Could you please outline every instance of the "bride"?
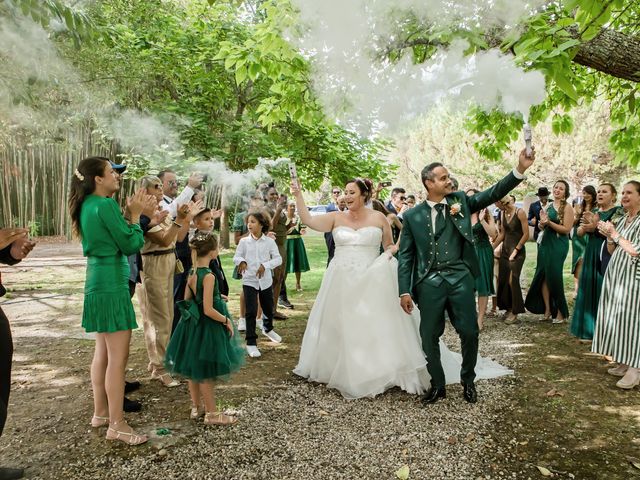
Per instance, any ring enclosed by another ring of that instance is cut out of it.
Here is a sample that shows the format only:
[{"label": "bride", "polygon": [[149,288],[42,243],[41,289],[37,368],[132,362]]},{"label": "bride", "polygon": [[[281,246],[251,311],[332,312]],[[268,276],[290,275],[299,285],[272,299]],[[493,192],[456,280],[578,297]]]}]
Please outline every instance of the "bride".
[{"label": "bride", "polygon": [[[390,226],[384,214],[365,207],[373,192],[370,180],[357,178],[347,183],[344,192],[349,210],[311,217],[303,199],[299,182],[293,180],[291,188],[302,223],[319,232],[332,232],[336,247],[334,257],[328,267],[309,317],[301,348],[299,361],[293,373],[312,381],[323,383],[340,391],[345,398],[373,397],[395,386],[413,394],[422,393],[430,387],[430,380],[418,332],[419,314],[416,309],[410,316],[403,311],[398,301],[397,262],[393,256],[398,248],[393,244]],[[441,357],[447,383],[459,383],[461,356],[448,350],[441,340]],[[513,372],[490,360],[479,358],[476,370],[477,378],[492,378]]]}]

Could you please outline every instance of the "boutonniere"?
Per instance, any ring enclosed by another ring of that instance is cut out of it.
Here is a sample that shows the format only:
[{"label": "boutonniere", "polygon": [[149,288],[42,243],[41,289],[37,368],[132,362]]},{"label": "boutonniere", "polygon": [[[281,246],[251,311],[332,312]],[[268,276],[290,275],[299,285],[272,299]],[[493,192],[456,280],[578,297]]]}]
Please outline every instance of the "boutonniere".
[{"label": "boutonniere", "polygon": [[454,203],[450,206],[450,214],[454,216],[456,215],[460,215],[460,217],[464,217],[464,216],[461,212],[462,208],[461,204],[458,202]]}]

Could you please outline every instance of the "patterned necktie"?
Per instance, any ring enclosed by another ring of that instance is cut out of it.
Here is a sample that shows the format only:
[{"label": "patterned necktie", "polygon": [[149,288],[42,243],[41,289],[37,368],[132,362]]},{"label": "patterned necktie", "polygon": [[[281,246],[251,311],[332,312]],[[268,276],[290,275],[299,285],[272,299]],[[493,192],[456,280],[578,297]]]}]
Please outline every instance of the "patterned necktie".
[{"label": "patterned necktie", "polygon": [[445,220],[444,213],[445,205],[440,203],[435,205],[435,210],[436,208],[437,214],[435,224],[435,233],[436,237],[441,234],[445,227]]}]

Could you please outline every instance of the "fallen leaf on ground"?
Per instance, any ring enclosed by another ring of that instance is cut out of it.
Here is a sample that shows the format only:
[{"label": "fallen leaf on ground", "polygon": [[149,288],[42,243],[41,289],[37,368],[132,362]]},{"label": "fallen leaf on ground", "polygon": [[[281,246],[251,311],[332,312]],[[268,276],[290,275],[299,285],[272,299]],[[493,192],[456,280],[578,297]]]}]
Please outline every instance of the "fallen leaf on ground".
[{"label": "fallen leaf on ground", "polygon": [[627,459],[631,464],[631,465],[637,469],[640,469],[640,460],[634,457],[632,457],[628,456]]},{"label": "fallen leaf on ground", "polygon": [[409,478],[410,470],[408,465],[404,465],[399,469],[395,472],[395,476],[400,480],[408,480]]},{"label": "fallen leaf on ground", "polygon": [[327,411],[323,410],[319,410],[319,415],[329,415],[329,413]]},{"label": "fallen leaf on ground", "polygon": [[449,444],[453,445],[457,443],[458,441],[458,439],[454,436],[450,436],[447,441],[448,441]]},{"label": "fallen leaf on ground", "polygon": [[545,467],[537,466],[537,468],[543,476],[550,477],[554,476],[553,475],[553,473]]},{"label": "fallen leaf on ground", "polygon": [[565,395],[564,393],[554,388],[545,393],[547,397],[559,396],[562,397]]}]

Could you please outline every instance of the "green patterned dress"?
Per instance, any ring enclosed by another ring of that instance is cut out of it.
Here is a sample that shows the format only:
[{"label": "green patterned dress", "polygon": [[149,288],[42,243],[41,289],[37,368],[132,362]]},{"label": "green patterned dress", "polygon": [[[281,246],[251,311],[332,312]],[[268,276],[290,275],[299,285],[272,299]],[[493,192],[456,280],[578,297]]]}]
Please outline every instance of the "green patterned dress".
[{"label": "green patterned dress", "polygon": [[299,217],[295,217],[295,225],[287,236],[287,245],[286,249],[287,253],[286,264],[286,269],[287,273],[306,272],[310,270],[308,259],[304,242],[301,233],[303,227]]},{"label": "green patterned dress", "polygon": [[[538,246],[536,271],[525,300],[525,308],[534,314],[545,314],[545,307],[542,295],[542,285],[546,281],[549,291],[552,318],[556,318],[559,312],[566,319],[569,315],[567,302],[564,291],[563,276],[563,269],[569,248],[569,240],[568,235],[559,233],[547,226],[542,233],[543,237]],[[559,223],[558,213],[552,203],[547,210],[549,221],[555,223]]]},{"label": "green patterned dress", "polygon": [[121,213],[120,208],[114,199],[91,194],[86,197],[81,206],[79,223],[82,240],[83,253],[87,258],[82,325],[86,332],[109,333],[137,328],[136,318],[129,292],[129,267],[127,256],[137,253],[145,243],[141,227],[136,224],[131,225],[126,222]]},{"label": "green patterned dress", "polygon": [[[193,315],[191,311],[180,308],[182,316],[178,325],[170,340],[165,357],[165,367],[170,373],[180,375],[196,382],[201,382],[222,379],[228,379],[230,375],[240,369],[245,361],[245,351],[241,344],[239,335],[233,322],[230,322],[234,329],[234,336],[230,335],[223,323],[211,319],[203,313],[203,280],[205,276],[213,272],[208,268],[201,267],[196,269],[197,280],[196,284],[195,301],[198,306],[198,315]],[[213,294],[213,308],[226,317],[230,318],[226,303],[222,298],[216,281]]]},{"label": "green patterned dress", "polygon": [[495,295],[495,291],[493,283],[493,249],[488,235],[480,222],[477,222],[472,228],[474,239],[474,246],[478,258],[480,271],[479,276],[475,278],[475,288],[478,295],[482,297]]},{"label": "green patterned dress", "polygon": [[[574,307],[570,330],[573,335],[581,339],[591,340],[593,336],[599,301],[602,289],[603,277],[600,267],[600,251],[606,237],[602,236],[597,230],[593,232],[589,232],[584,236],[587,240],[583,258],[583,265],[579,281],[579,288]],[[606,211],[593,210],[599,216],[600,221],[609,221],[621,211],[621,207],[614,207]]]}]

